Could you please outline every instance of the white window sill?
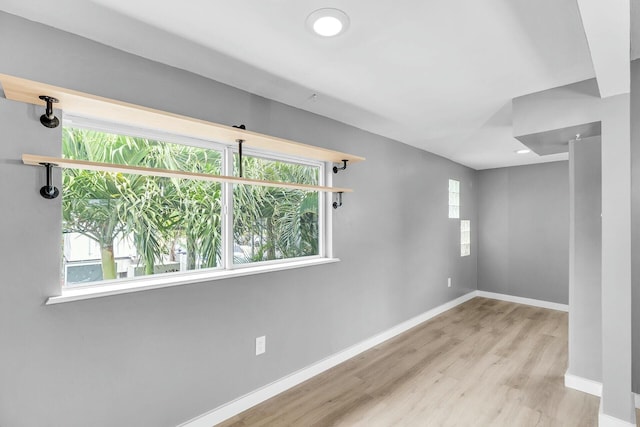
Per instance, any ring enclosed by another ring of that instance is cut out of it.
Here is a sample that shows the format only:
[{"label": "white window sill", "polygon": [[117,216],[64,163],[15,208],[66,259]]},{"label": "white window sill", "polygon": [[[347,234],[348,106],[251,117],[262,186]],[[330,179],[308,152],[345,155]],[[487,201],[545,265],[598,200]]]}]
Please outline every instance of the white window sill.
[{"label": "white window sill", "polygon": [[310,259],[239,268],[230,270],[219,270],[203,272],[197,272],[153,278],[147,278],[114,284],[90,286],[79,288],[63,289],[61,295],[50,297],[46,300],[46,305],[56,304],[75,301],[155,289],[224,279],[304,267],[339,262],[339,258],[315,258]]}]

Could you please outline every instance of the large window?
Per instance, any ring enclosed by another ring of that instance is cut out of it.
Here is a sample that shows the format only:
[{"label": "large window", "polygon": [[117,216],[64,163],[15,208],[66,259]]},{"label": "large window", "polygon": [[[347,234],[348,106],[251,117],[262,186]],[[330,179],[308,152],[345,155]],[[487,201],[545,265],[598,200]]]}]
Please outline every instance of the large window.
[{"label": "large window", "polygon": [[[228,269],[322,255],[322,194],[317,192],[255,185],[236,185],[205,181],[86,170],[63,169],[62,203],[63,207],[63,284],[68,287],[98,284],[107,281],[133,279],[137,277],[206,269]],[[63,129],[63,158],[221,175],[237,173],[239,159],[233,148],[200,141],[198,146],[68,126]],[[321,163],[278,158],[256,153],[243,156],[244,177],[265,180],[322,185],[324,168]]]}]

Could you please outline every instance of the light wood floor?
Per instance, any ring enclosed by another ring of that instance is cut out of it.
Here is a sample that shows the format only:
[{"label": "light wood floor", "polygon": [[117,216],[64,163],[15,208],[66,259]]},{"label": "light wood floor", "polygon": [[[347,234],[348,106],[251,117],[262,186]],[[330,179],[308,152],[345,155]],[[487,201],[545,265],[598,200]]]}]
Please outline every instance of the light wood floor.
[{"label": "light wood floor", "polygon": [[567,363],[567,313],[483,298],[475,298],[419,326],[220,424],[226,427],[269,426],[365,426],[369,427],[406,426],[597,426],[599,398],[563,387],[563,378]]}]

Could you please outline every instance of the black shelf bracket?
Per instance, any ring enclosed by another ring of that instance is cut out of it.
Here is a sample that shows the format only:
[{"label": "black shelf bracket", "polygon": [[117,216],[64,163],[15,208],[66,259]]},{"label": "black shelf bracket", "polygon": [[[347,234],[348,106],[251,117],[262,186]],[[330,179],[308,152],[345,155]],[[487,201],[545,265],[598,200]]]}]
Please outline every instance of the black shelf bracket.
[{"label": "black shelf bracket", "polygon": [[341,161],[343,162],[343,166],[341,167],[334,166],[333,169],[333,173],[336,174],[341,170],[345,170],[347,168],[347,164],[348,160],[344,159]]},{"label": "black shelf bracket", "polygon": [[57,103],[60,101],[56,98],[44,95],[40,95],[38,99],[44,100],[46,103],[45,115],[44,113],[40,118],[40,121],[42,125],[48,128],[56,128],[59,124],[59,120],[53,113],[53,103]]},{"label": "black shelf bracket", "polygon": [[56,199],[59,195],[59,191],[52,183],[52,168],[57,164],[47,163],[39,163],[46,168],[46,185],[40,188],[40,193],[43,198],[50,199]]},{"label": "black shelf bracket", "polygon": [[343,205],[343,201],[342,198],[343,192],[338,192],[338,201],[334,201],[333,204],[333,208],[336,209],[337,209]]},{"label": "black shelf bracket", "polygon": [[244,140],[240,139],[235,140],[238,144],[238,151],[239,171],[239,177],[243,178],[243,144]]},{"label": "black shelf bracket", "polygon": [[[242,139],[235,139],[238,144],[239,169],[239,177],[243,178],[243,144],[244,140]],[[246,126],[243,124],[235,126],[237,125],[231,126],[238,129],[246,130]]]}]

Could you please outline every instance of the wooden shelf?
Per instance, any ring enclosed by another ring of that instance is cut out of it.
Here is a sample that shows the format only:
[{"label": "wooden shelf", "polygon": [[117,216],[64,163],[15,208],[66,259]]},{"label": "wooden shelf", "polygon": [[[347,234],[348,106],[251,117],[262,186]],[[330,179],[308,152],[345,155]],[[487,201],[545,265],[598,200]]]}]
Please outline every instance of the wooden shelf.
[{"label": "wooden shelf", "polygon": [[350,165],[366,159],[353,155],[270,136],[219,124],[110,99],[3,74],[0,74],[0,80],[7,99],[45,106],[45,102],[39,99],[40,94],[57,98],[61,102],[54,104],[54,108],[88,117],[157,130],[235,145],[238,139],[244,140],[244,146],[289,155],[336,163],[341,163],[343,159],[347,159]]},{"label": "wooden shelf", "polygon": [[151,176],[209,181],[226,183],[253,185],[282,188],[297,189],[309,191],[338,192],[348,193],[354,191],[346,188],[318,186],[305,184],[259,180],[228,176],[207,174],[172,170],[156,168],[152,168],[77,160],[27,154],[22,154],[22,160],[25,165],[41,166],[43,163],[47,163],[64,168],[132,174]]}]

